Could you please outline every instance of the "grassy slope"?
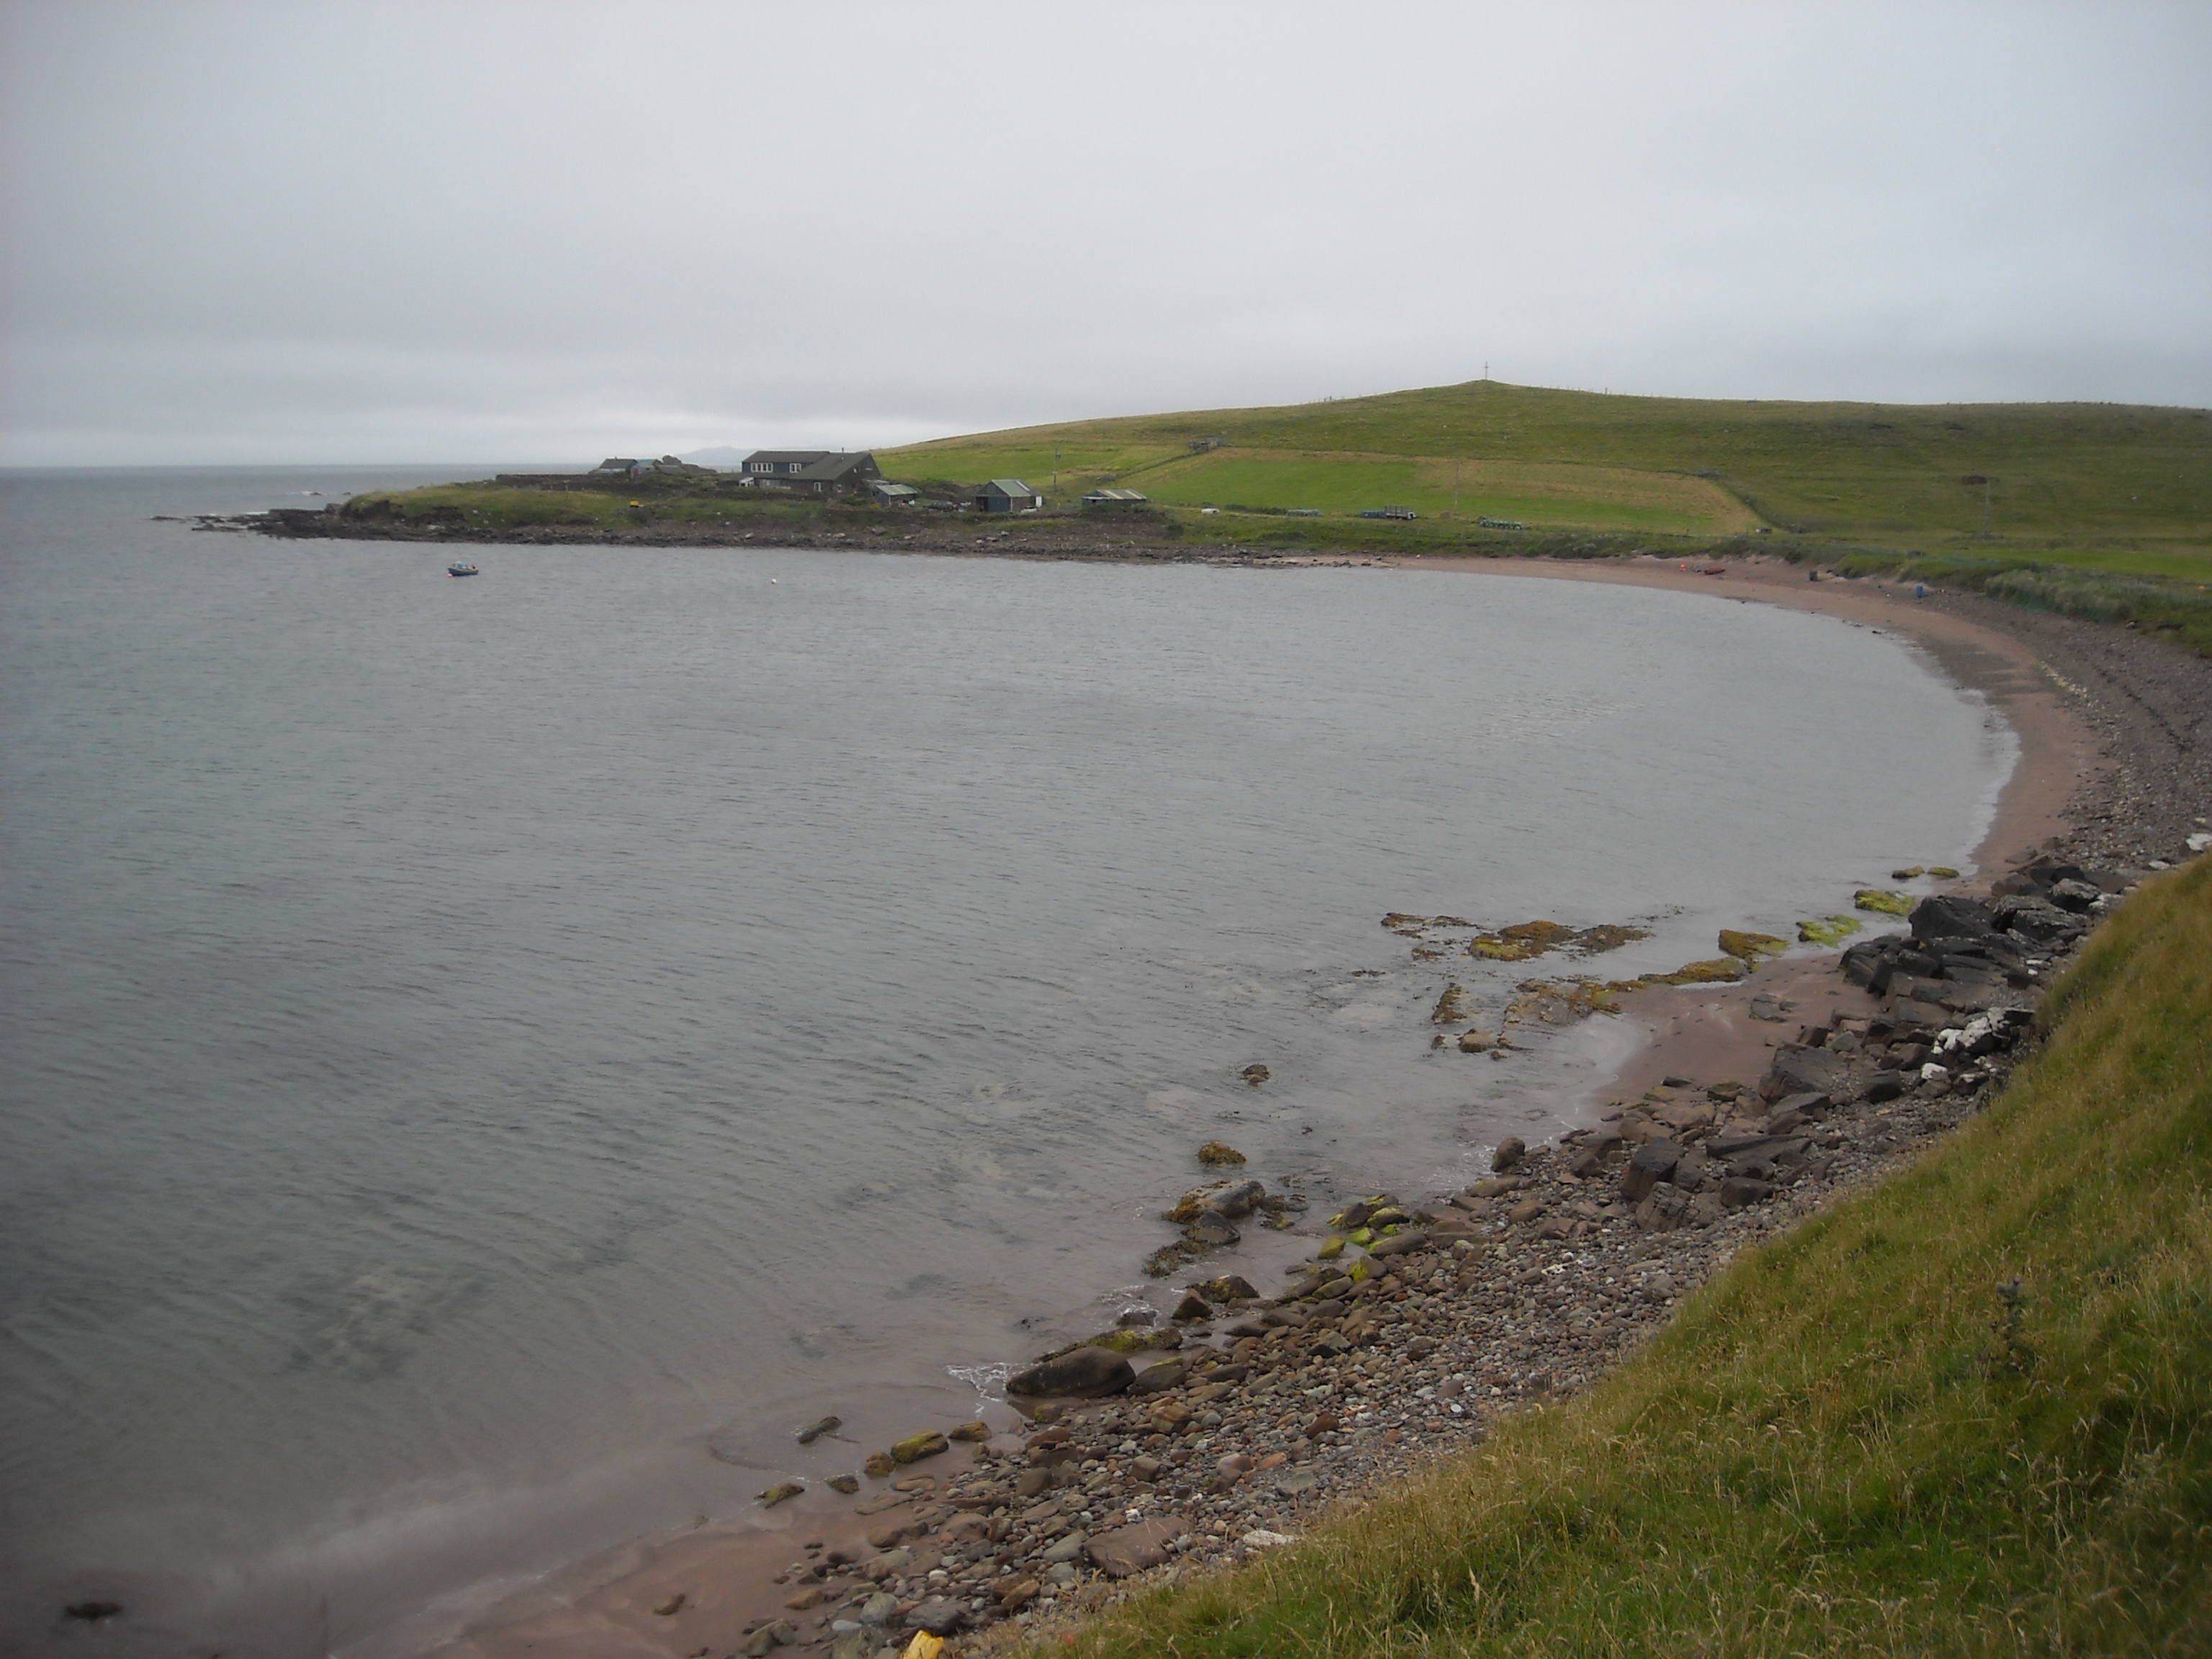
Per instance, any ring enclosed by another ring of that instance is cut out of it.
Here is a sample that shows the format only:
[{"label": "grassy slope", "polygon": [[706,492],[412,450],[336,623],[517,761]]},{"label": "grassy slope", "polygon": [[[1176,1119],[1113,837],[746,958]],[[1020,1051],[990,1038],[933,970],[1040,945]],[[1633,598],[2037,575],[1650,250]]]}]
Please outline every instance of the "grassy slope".
[{"label": "grassy slope", "polygon": [[[1085,1632],[1084,1653],[1200,1656],[1448,1654],[2199,1653],[2212,1651],[2212,858],[2146,886],[2104,927],[2054,995],[2056,1034],[1992,1109],[1904,1176],[1746,1257],[1686,1305],[1675,1325],[1633,1363],[1583,1399],[1504,1425],[1484,1448],[1432,1479],[1225,1579],[1145,1598]],[[2017,1275],[2025,1289],[2016,1329],[1998,1287]]]},{"label": "grassy slope", "polygon": [[[1990,477],[1989,524],[2002,547],[2182,558],[2191,572],[2212,564],[2212,412],[2107,405],[1889,405],[1672,399],[1593,394],[1481,382],[1298,406],[1112,419],[954,439],[878,454],[889,473],[960,479],[1012,472],[1044,484],[1058,450],[1063,495],[1109,476],[1165,500],[1184,500],[1212,468],[1245,467],[1229,502],[1256,493],[1250,469],[1264,463],[1290,474],[1320,456],[1464,459],[1500,469],[1500,493],[1529,501],[1531,522],[1602,526],[1615,520],[1576,508],[1564,483],[1553,500],[1515,487],[1514,470],[1595,467],[1650,476],[1655,499],[1680,501],[1680,480],[1710,474],[1767,522],[1808,534],[1900,547],[1980,542],[1984,492],[1965,477]],[[1243,501],[1250,506],[1373,506],[1355,480],[1332,500]],[[1226,436],[1230,448],[1193,458],[1189,439]],[[1488,509],[1472,489],[1462,503],[1467,517]]]}]

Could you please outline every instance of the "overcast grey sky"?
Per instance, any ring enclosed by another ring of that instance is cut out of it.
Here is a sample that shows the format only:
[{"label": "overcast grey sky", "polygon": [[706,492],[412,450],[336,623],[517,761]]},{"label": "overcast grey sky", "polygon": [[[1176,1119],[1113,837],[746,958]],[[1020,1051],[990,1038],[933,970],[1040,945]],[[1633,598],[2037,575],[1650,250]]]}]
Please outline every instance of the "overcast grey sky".
[{"label": "overcast grey sky", "polygon": [[1474,378],[1662,393],[1932,401],[2077,398],[2212,404],[2212,4],[1813,5],[1141,4],[217,3],[3,0],[4,448],[8,463],[574,460],[722,443],[859,446],[1059,418],[1301,400]]}]

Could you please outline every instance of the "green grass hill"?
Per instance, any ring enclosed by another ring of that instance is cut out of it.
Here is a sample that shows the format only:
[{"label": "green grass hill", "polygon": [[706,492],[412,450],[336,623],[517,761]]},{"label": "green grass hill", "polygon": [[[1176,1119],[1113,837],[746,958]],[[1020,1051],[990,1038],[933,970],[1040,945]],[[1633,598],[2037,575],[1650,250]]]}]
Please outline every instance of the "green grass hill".
[{"label": "green grass hill", "polygon": [[1104,483],[1140,489],[1158,502],[1273,513],[1299,507],[1335,516],[1392,505],[1432,515],[1516,520],[1537,532],[1565,529],[1719,537],[1758,527],[1893,550],[2005,550],[2149,574],[2203,580],[2212,568],[2212,411],[2096,404],[1905,405],[1699,400],[1588,393],[1481,382],[1294,406],[1106,419],[950,439],[878,454],[889,475],[963,482],[1016,475],[1066,500]]},{"label": "green grass hill", "polygon": [[[2212,655],[2212,410],[2097,404],[1887,405],[1644,398],[1515,386],[1488,380],[1311,404],[1104,419],[953,438],[876,453],[885,475],[956,497],[988,477],[1019,477],[1048,494],[1046,514],[1024,521],[1029,538],[1109,536],[1197,550],[1227,547],[1325,553],[1604,557],[1649,550],[1691,559],[1763,549],[1858,575],[1883,572],[1978,589],[2021,604],[2160,630]],[[822,503],[746,490],[732,477],[659,479],[554,489],[471,483],[357,498],[343,509],[346,526],[381,520],[467,533],[696,534],[708,541],[903,532],[925,523],[935,545],[982,529],[979,515],[913,514],[856,502]],[[1095,526],[1080,523],[1084,492],[1104,484],[1140,490],[1153,506]],[[1360,516],[1389,507],[1415,515],[1385,520]]]},{"label": "green grass hill", "polygon": [[1104,1614],[1060,1653],[1208,1659],[1421,1655],[2200,1654],[2212,1652],[2212,857],[2147,884],[2098,932],[2045,1006],[2046,1043],[1990,1109],[1905,1172],[1743,1257],[1686,1304],[1674,1324],[1638,1357],[1582,1398],[1506,1420],[1482,1447],[1426,1479],[1231,1574],[1152,1595]]}]

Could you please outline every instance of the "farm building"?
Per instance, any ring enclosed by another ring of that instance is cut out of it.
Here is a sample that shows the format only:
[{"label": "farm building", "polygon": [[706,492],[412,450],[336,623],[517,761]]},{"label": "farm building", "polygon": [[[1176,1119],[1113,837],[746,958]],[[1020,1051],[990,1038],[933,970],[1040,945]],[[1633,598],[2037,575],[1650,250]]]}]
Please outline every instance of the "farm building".
[{"label": "farm building", "polygon": [[672,455],[655,460],[634,458],[608,458],[589,471],[576,473],[503,473],[496,475],[496,483],[513,487],[562,489],[578,488],[603,490],[612,486],[659,477],[674,477],[691,482],[720,481],[721,476],[714,469],[689,463]]},{"label": "farm building", "polygon": [[1102,488],[1089,492],[1081,498],[1085,508],[1095,510],[1127,510],[1148,504],[1148,498],[1141,493],[1132,489],[1112,488]]},{"label": "farm building", "polygon": [[869,483],[868,491],[878,504],[889,506],[912,506],[917,503],[921,492],[914,486],[888,482],[877,478]]},{"label": "farm building", "polygon": [[1044,505],[1044,497],[1019,479],[994,479],[977,487],[973,496],[974,506],[981,511],[1000,513],[1038,510]]},{"label": "farm building", "polygon": [[635,458],[607,458],[583,477],[597,480],[623,478],[635,479],[657,475],[712,477],[714,470],[686,462],[673,455],[665,455],[657,460]]},{"label": "farm building", "polygon": [[872,453],[757,451],[741,465],[741,471],[750,482],[777,484],[800,493],[824,495],[862,489],[881,477]]}]

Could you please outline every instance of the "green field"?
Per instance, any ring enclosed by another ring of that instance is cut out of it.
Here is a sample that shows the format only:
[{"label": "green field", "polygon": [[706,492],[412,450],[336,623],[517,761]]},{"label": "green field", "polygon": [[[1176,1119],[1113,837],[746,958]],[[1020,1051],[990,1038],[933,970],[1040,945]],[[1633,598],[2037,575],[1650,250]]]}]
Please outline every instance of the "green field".
[{"label": "green field", "polygon": [[[893,477],[965,480],[1012,474],[1046,487],[1058,461],[1060,500],[1111,481],[1166,501],[1265,508],[1312,506],[1339,514],[1389,503],[1449,512],[1452,465],[1463,470],[1460,516],[1518,517],[1537,529],[1635,529],[1719,534],[1759,524],[1809,538],[1910,550],[1966,547],[2103,561],[2111,568],[2182,574],[2212,560],[2212,412],[2095,404],[1893,405],[1652,398],[1477,383],[1288,407],[1109,419],[952,439],[878,454]],[[1192,440],[1223,440],[1227,447],[1194,456]],[[1378,471],[1393,462],[1428,462],[1410,473]],[[1701,499],[1684,495],[1686,483],[1711,491]],[[1405,501],[1373,499],[1393,488]]]},{"label": "green field", "polygon": [[1903,1175],[1742,1258],[1686,1304],[1671,1328],[1580,1400],[1507,1419],[1477,1452],[1232,1574],[1146,1597],[1103,1618],[1059,1653],[1199,1659],[1368,1659],[1374,1655],[2200,1655],[2212,1649],[2212,857],[2143,887],[2104,927],[2051,997],[2051,1040],[1990,1109]]},{"label": "green field", "polygon": [[1152,499],[1173,505],[1225,507],[1266,513],[1298,507],[1356,515],[1363,507],[1407,507],[1426,517],[1473,519],[1482,517],[1621,532],[1711,536],[1752,529],[1758,519],[1723,489],[1707,480],[1588,465],[1464,460],[1455,458],[1390,459],[1359,456],[1291,455],[1228,450],[1177,459],[1145,472],[1140,486]]}]

